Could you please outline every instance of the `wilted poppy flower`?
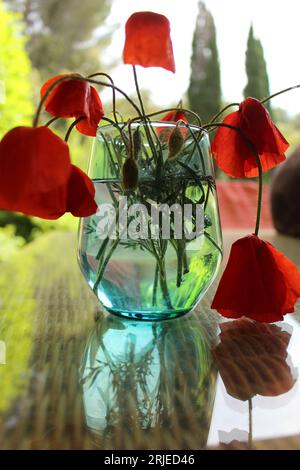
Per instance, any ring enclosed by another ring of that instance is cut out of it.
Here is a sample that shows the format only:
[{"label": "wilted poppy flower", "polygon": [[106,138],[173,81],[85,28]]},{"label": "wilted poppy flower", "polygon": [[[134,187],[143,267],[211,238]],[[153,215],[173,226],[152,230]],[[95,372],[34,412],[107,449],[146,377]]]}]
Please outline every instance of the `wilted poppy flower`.
[{"label": "wilted poppy flower", "polygon": [[[76,128],[83,134],[90,136],[95,136],[99,122],[104,115],[103,107],[99,96],[95,88],[85,81],[71,78],[58,83],[49,94],[45,101],[45,108],[48,113],[56,117],[69,118],[73,117],[75,118],[84,117],[86,118],[76,124]],[[51,85],[53,85],[58,79],[69,75],[59,75],[48,80],[41,89],[41,97],[43,97]]]},{"label": "wilted poppy flower", "polygon": [[130,16],[126,23],[125,30],[125,44],[123,54],[124,64],[139,65],[145,67],[162,67],[175,73],[175,64],[173,54],[173,49],[170,34],[170,26],[169,21],[165,16],[155,13],[147,11],[148,12],[137,12]]},{"label": "wilted poppy flower", "polygon": [[232,246],[228,262],[213,300],[212,307],[225,317],[234,318],[245,316],[261,322],[269,323],[281,320],[286,313],[294,312],[294,305],[300,294],[300,273],[297,267],[286,257],[268,242],[262,240],[253,234],[236,241]]},{"label": "wilted poppy flower", "polygon": [[84,172],[74,165],[72,165],[71,173],[68,184],[67,193],[67,211],[78,217],[84,217],[92,214],[96,212],[97,206],[94,199],[95,193],[95,188],[91,180]]},{"label": "wilted poppy flower", "polygon": [[[49,219],[56,219],[69,210],[67,206],[68,193],[72,188],[73,184],[71,179],[73,168],[71,164],[68,145],[47,127],[43,126],[38,128],[26,127],[17,127],[8,132],[0,142],[0,209],[23,212],[28,215]],[[94,212],[94,204],[89,203],[84,214],[82,210],[80,215],[87,216]],[[73,205],[70,210],[74,213],[77,207]],[[74,204],[80,203],[77,199]]]},{"label": "wilted poppy flower", "polygon": [[250,400],[254,395],[269,396],[278,396],[290,390],[295,382],[292,371],[287,362],[287,349],[291,335],[287,332],[274,325],[261,324],[248,319],[242,319],[237,321],[220,324],[221,332],[219,336],[220,341],[213,350],[217,366],[227,391],[232,397],[242,400]]},{"label": "wilted poppy flower", "polygon": [[241,133],[225,127],[219,127],[212,143],[212,151],[218,166],[226,173],[231,176],[239,178],[246,177],[254,177],[258,176],[258,171],[256,159],[250,145],[245,142],[246,137],[260,157],[260,159],[263,171],[266,171],[277,165],[285,159],[285,152],[289,145],[273,122],[267,109],[256,98],[248,98],[241,103],[238,111],[232,113],[225,117],[223,123],[229,125],[237,127],[241,130]]}]

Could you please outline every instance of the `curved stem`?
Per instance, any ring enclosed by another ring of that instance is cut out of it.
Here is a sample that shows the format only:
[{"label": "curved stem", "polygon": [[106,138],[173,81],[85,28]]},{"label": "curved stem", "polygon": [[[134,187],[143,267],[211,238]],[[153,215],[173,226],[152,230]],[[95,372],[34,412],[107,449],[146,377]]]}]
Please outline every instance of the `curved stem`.
[{"label": "curved stem", "polygon": [[112,78],[109,74],[102,72],[98,72],[88,76],[87,78],[92,78],[98,76],[103,76],[107,78],[109,80],[113,87],[112,90],[113,110],[113,114],[116,124],[118,124],[118,121],[116,107],[116,93],[115,86],[114,82]]},{"label": "curved stem", "polygon": [[46,127],[47,127],[51,125],[51,124],[61,118],[59,117],[54,117],[52,118],[43,125]]},{"label": "curved stem", "polygon": [[[155,146],[150,133],[148,126],[147,118],[146,115],[143,102],[138,83],[136,69],[135,65],[132,65],[133,69],[134,81],[137,94],[141,109],[142,113],[142,118],[145,123],[145,130],[148,140],[150,146],[154,157],[154,154],[156,157],[156,151]],[[158,165],[156,166],[160,167],[162,163],[161,161],[159,162],[158,160]]]},{"label": "curved stem", "polygon": [[256,160],[259,174],[258,179],[258,196],[257,211],[256,220],[255,231],[255,235],[258,236],[259,229],[260,225],[261,209],[262,205],[262,190],[263,186],[262,173],[262,167],[259,155],[255,151]]},{"label": "curved stem", "polygon": [[261,101],[262,105],[273,98],[292,90],[300,88],[300,85],[295,85],[280,91],[274,94],[273,94],[262,100]]},{"label": "curved stem", "polygon": [[258,171],[258,197],[257,212],[255,230],[255,235],[258,235],[260,225],[260,221],[262,202],[262,184],[263,186],[262,177],[262,167],[259,155],[254,146],[250,140],[246,138],[241,129],[238,127],[227,124],[221,123],[215,123],[202,126],[205,128],[208,127],[225,127],[234,130],[239,133],[246,143],[255,157],[257,165]]},{"label": "curved stem", "polygon": [[210,122],[210,123],[214,123],[225,111],[231,107],[236,106],[240,107],[239,106],[239,103],[231,103],[226,106],[214,116]]},{"label": "curved stem", "polygon": [[82,117],[77,118],[70,126],[68,129],[64,139],[66,143],[67,142],[68,142],[69,137],[74,127],[81,121],[87,118],[84,116],[80,116]]}]

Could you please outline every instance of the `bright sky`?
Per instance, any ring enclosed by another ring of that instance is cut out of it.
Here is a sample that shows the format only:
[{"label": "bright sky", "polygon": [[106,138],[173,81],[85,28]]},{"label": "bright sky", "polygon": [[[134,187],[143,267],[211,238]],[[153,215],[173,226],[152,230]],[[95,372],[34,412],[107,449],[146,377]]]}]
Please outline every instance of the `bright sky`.
[{"label": "bright sky", "polygon": [[[217,38],[220,60],[223,98],[227,101],[239,101],[242,97],[242,91],[246,83],[245,68],[245,54],[247,38],[250,25],[252,20],[255,34],[262,42],[267,63],[270,85],[272,93],[300,82],[299,34],[300,8],[300,0],[205,0],[206,5],[213,15],[217,31]],[[162,69],[151,68],[145,69],[138,67],[139,82],[143,88],[151,89],[153,101],[160,107],[179,101],[182,95],[187,90],[190,72],[190,59],[192,38],[197,12],[198,0],[114,0],[111,15],[109,19],[110,24],[121,23],[121,28],[115,32],[113,42],[109,49],[108,60],[122,58],[124,39],[124,25],[128,17],[135,11],[149,10],[166,15],[170,19],[173,45],[177,70],[175,75]],[[273,101],[273,106],[285,108],[290,114],[300,113],[300,91],[293,91]],[[113,71],[113,77],[117,85],[129,92],[133,89],[131,66],[122,65]]]}]

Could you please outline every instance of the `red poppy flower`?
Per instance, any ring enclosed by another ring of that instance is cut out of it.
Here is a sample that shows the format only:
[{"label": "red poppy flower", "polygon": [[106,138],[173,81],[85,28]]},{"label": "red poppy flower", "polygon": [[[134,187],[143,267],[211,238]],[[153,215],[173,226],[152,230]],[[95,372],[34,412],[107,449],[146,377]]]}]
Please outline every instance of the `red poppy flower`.
[{"label": "red poppy flower", "polygon": [[241,103],[238,111],[232,113],[225,117],[223,123],[240,128],[241,133],[225,127],[219,127],[212,143],[212,151],[218,166],[226,173],[231,176],[239,178],[246,177],[254,177],[258,176],[258,170],[255,156],[250,145],[246,143],[245,138],[249,140],[251,144],[259,155],[263,171],[266,171],[277,165],[285,159],[285,152],[289,145],[278,129],[272,121],[270,115],[265,107],[256,98],[248,98]]},{"label": "red poppy flower", "polygon": [[172,43],[170,36],[170,25],[168,20],[165,16],[151,12],[138,12],[130,16],[126,23],[125,30],[125,44],[123,54],[124,64],[139,65],[145,67],[162,67],[175,73],[175,66]]},{"label": "red poppy flower", "polygon": [[[49,219],[56,219],[64,214],[68,209],[67,205],[68,193],[70,187],[73,168],[71,164],[68,145],[51,131],[47,126],[34,128],[28,127],[17,127],[8,132],[0,142],[0,209],[23,212],[24,214]],[[83,207],[79,214],[87,216],[94,212],[94,204]],[[71,206],[72,212],[75,212],[75,207]]]},{"label": "red poppy flower", "polygon": [[96,212],[97,208],[96,203],[94,199],[95,193],[95,188],[91,180],[84,172],[74,165],[72,165],[71,173],[68,184],[67,205],[67,211],[78,217],[84,217],[92,214]]},{"label": "red poppy flower", "polygon": [[225,317],[234,318],[245,316],[261,322],[269,323],[281,320],[285,314],[294,312],[294,305],[300,294],[300,272],[294,264],[268,242],[262,240],[253,234],[236,241],[232,246],[228,262],[220,282],[212,304],[212,307]]},{"label": "red poppy flower", "polygon": [[269,396],[278,396],[290,390],[295,382],[291,368],[287,363],[287,349],[291,335],[286,331],[281,330],[278,326],[261,324],[247,319],[242,319],[237,321],[220,324],[221,332],[219,336],[220,342],[212,351],[219,371],[227,391],[233,397],[243,401],[251,399],[254,395]]},{"label": "red poppy flower", "polygon": [[[45,101],[45,108],[48,113],[57,117],[69,118],[74,117],[74,118],[85,117],[85,119],[79,122],[76,127],[80,133],[90,136],[95,136],[99,122],[104,115],[103,107],[99,96],[95,88],[85,81],[71,78],[58,83],[49,94]],[[41,97],[43,97],[51,85],[60,78],[69,75],[59,75],[48,80],[41,89]]]}]

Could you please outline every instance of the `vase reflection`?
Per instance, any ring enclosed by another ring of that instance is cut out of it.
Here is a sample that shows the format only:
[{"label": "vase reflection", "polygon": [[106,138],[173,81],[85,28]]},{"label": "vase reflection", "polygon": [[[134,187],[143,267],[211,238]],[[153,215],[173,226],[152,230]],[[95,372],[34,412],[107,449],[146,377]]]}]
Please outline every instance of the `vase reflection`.
[{"label": "vase reflection", "polygon": [[80,375],[83,388],[83,398],[87,425],[101,441],[101,445],[108,448],[111,444],[115,448],[155,448],[172,448],[172,441],[176,442],[175,446],[183,448],[202,448],[206,445],[215,394],[216,372],[210,350],[211,342],[215,335],[217,328],[212,321],[200,320],[195,316],[162,322],[137,322],[101,314],[88,340],[82,362]]}]

